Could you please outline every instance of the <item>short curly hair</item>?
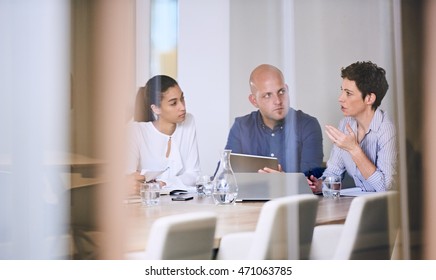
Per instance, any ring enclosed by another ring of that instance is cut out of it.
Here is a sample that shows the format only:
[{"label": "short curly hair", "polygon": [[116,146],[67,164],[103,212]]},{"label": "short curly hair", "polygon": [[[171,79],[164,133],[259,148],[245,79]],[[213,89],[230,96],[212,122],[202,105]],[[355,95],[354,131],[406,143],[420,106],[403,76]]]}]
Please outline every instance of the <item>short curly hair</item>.
[{"label": "short curly hair", "polygon": [[351,81],[355,81],[357,88],[361,91],[363,100],[367,95],[372,93],[376,95],[376,99],[372,106],[372,109],[375,110],[380,106],[381,102],[385,95],[389,87],[388,83],[386,79],[386,71],[382,68],[378,66],[370,61],[358,61],[346,67],[341,69],[341,77],[347,79]]}]

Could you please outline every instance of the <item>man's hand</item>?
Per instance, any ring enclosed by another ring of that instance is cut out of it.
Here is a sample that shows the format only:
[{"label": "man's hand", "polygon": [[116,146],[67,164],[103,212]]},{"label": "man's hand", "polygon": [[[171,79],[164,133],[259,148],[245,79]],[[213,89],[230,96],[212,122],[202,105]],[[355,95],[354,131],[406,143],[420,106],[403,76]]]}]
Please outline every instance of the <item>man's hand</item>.
[{"label": "man's hand", "polygon": [[259,173],[278,173],[283,172],[282,169],[281,165],[279,163],[278,165],[278,169],[276,170],[271,168],[265,167],[263,169],[259,169],[258,172]]},{"label": "man's hand", "polygon": [[319,193],[322,191],[322,181],[321,179],[317,179],[315,176],[311,175],[309,176],[311,177],[307,178],[307,179],[309,186],[314,194]]}]

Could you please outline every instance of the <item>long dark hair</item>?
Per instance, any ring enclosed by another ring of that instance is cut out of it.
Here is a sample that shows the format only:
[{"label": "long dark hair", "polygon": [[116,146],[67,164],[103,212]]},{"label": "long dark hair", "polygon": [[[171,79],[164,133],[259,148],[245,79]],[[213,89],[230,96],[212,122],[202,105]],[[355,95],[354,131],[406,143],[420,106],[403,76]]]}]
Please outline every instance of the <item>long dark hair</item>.
[{"label": "long dark hair", "polygon": [[155,119],[150,105],[154,105],[160,107],[164,92],[165,92],[170,88],[178,85],[177,81],[170,77],[165,75],[156,75],[147,81],[144,87],[139,87],[136,97],[135,104],[134,121],[140,122],[144,122],[156,120]]}]

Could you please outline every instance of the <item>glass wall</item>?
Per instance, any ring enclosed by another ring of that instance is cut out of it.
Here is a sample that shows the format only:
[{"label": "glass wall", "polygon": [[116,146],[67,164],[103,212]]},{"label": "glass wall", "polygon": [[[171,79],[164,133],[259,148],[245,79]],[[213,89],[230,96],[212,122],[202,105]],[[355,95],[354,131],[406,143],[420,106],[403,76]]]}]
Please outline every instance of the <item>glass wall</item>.
[{"label": "glass wall", "polygon": [[68,183],[63,180],[70,163],[67,151],[69,142],[68,115],[69,106],[70,54],[69,38],[70,22],[69,1],[57,1],[45,0],[36,2],[28,1],[0,1],[0,36],[2,40],[0,47],[0,166],[0,259],[56,259],[69,257],[69,202]]}]

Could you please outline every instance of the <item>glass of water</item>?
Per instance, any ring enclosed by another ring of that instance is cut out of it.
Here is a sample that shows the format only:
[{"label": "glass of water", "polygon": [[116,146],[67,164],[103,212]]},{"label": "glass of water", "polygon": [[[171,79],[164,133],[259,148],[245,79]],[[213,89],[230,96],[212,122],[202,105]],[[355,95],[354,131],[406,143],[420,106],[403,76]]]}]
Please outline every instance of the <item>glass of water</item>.
[{"label": "glass of water", "polygon": [[142,205],[149,206],[157,205],[159,204],[160,194],[160,187],[159,183],[155,182],[148,182],[150,183],[145,183],[141,184],[140,193]]},{"label": "glass of water", "polygon": [[341,180],[341,176],[328,176],[323,179],[323,183],[322,187],[323,195],[324,197],[333,198],[339,198],[342,184]]},{"label": "glass of water", "polygon": [[197,193],[199,197],[209,196],[211,195],[212,187],[211,177],[208,175],[202,175],[197,177],[195,185],[196,185]]}]

